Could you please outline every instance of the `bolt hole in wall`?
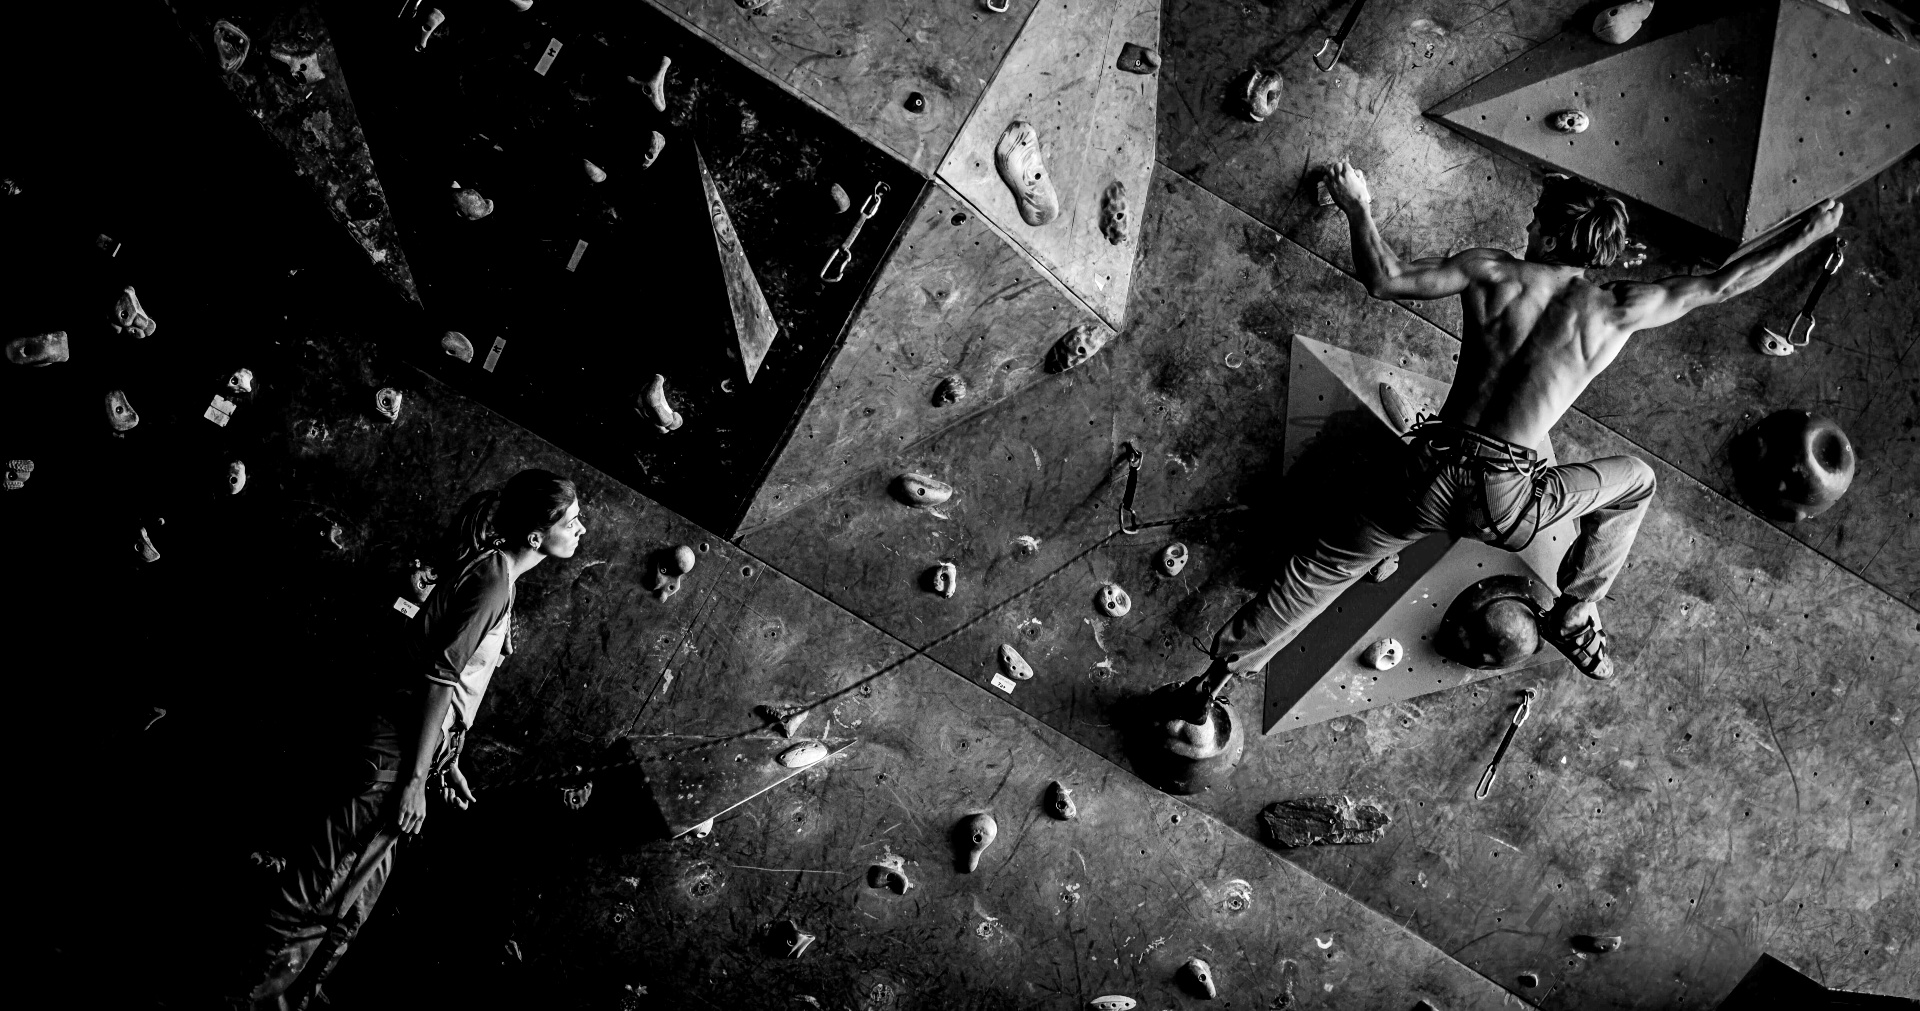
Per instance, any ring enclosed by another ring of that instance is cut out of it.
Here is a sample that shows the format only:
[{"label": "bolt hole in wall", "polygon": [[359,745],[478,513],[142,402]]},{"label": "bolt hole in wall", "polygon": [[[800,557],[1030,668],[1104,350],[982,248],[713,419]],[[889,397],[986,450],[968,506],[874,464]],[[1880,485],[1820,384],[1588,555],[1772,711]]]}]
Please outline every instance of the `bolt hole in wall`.
[{"label": "bolt hole in wall", "polygon": [[[485,345],[504,335],[507,345],[491,374],[427,353],[422,362],[469,394],[622,481],[723,535],[733,532],[755,484],[836,343],[864,286],[925,184],[911,170],[647,6],[539,4],[526,13],[453,12],[447,34],[419,53],[388,12],[350,7],[327,15],[428,311],[422,333],[459,330]],[[697,146],[778,329],[763,364],[748,384],[695,151]],[[860,198],[880,183],[890,187],[874,218],[865,223],[842,281],[822,282],[820,269],[849,228],[824,195],[833,184]],[[665,435],[643,426],[633,407],[647,376],[664,375],[668,398],[685,423]],[[497,208],[482,220],[463,220],[444,207],[449,177],[482,192]],[[658,112],[637,86],[668,55],[664,112]],[[564,43],[544,76],[531,67],[551,38]],[[641,141],[658,131],[667,143],[645,166]],[[597,184],[578,170],[583,157],[605,172]],[[587,247],[572,271],[568,259],[583,239]]]}]

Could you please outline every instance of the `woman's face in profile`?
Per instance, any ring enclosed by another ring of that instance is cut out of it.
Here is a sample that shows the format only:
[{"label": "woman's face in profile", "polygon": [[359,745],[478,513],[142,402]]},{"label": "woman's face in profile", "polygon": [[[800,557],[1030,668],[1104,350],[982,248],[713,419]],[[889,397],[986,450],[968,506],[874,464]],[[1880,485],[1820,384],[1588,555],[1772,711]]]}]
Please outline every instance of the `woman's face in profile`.
[{"label": "woman's face in profile", "polygon": [[568,558],[573,555],[586,531],[584,524],[580,519],[580,506],[577,498],[568,508],[562,519],[543,532],[540,550],[545,555],[558,558]]}]

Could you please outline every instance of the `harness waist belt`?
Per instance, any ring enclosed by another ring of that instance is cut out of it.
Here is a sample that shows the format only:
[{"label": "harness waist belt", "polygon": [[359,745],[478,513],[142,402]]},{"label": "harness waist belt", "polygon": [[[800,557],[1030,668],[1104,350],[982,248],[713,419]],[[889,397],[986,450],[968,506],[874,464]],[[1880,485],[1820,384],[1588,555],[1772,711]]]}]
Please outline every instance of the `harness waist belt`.
[{"label": "harness waist belt", "polygon": [[1430,419],[1414,426],[1409,433],[1416,444],[1439,456],[1494,461],[1528,469],[1539,462],[1539,455],[1535,450],[1484,434],[1466,425],[1438,419]]}]

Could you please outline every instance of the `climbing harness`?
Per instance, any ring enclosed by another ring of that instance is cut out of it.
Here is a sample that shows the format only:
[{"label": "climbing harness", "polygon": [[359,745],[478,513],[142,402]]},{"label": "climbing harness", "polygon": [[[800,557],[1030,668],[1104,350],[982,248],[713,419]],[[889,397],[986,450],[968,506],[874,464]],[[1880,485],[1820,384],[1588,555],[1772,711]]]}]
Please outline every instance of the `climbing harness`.
[{"label": "climbing harness", "polygon": [[1465,426],[1436,419],[1422,419],[1407,433],[1414,443],[1424,443],[1428,453],[1438,457],[1450,458],[1450,462],[1469,463],[1478,471],[1482,509],[1488,524],[1496,524],[1487,491],[1487,476],[1492,473],[1511,472],[1523,475],[1530,484],[1533,527],[1526,540],[1517,546],[1509,547],[1507,543],[1526,520],[1529,511],[1523,506],[1505,530],[1493,525],[1494,538],[1486,542],[1516,552],[1525,550],[1538,533],[1543,505],[1540,487],[1547,464],[1536,452],[1483,434]]},{"label": "climbing harness", "polygon": [[1128,472],[1127,481],[1122,504],[1119,509],[1119,531],[1130,536],[1139,534],[1143,528],[1134,507],[1138,476],[1144,461],[1144,456],[1139,449],[1132,444],[1126,443]]},{"label": "climbing harness", "polygon": [[1817,322],[1815,311],[1820,300],[1844,262],[1847,239],[1836,236],[1833,246],[1805,303],[1792,322],[1785,337],[1763,326],[1759,349],[1766,355],[1784,357],[1809,344]]},{"label": "climbing harness", "polygon": [[891,189],[886,182],[879,182],[859,210],[859,216],[842,242],[830,255],[819,276],[825,283],[835,283],[842,279],[846,268],[851,260],[851,249],[867,221],[877,214],[884,195]]},{"label": "climbing harness", "polygon": [[1526,688],[1521,691],[1522,700],[1512,717],[1494,756],[1487,766],[1475,790],[1475,799],[1486,799],[1497,776],[1498,767],[1518,729],[1525,723],[1530,714],[1531,704],[1538,692],[1532,688]]},{"label": "climbing harness", "polygon": [[[1335,35],[1325,39],[1319,51],[1313,57],[1314,64],[1322,72],[1328,72],[1338,63],[1349,35],[1354,27],[1365,0],[1356,0],[1348,11],[1339,29]],[[1326,58],[1330,47],[1333,53],[1330,58]]]}]

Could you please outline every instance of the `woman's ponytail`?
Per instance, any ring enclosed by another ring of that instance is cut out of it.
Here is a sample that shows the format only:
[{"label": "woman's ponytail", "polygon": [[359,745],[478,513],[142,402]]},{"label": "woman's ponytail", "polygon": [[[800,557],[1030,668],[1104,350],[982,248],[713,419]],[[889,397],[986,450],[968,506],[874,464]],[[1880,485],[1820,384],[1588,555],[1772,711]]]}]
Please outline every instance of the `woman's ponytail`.
[{"label": "woman's ponytail", "polygon": [[560,522],[577,498],[577,490],[571,481],[541,468],[519,471],[501,488],[479,492],[469,497],[450,526],[442,553],[450,572],[456,573],[481,554],[494,548],[513,549],[523,546],[526,534],[544,530]]}]

